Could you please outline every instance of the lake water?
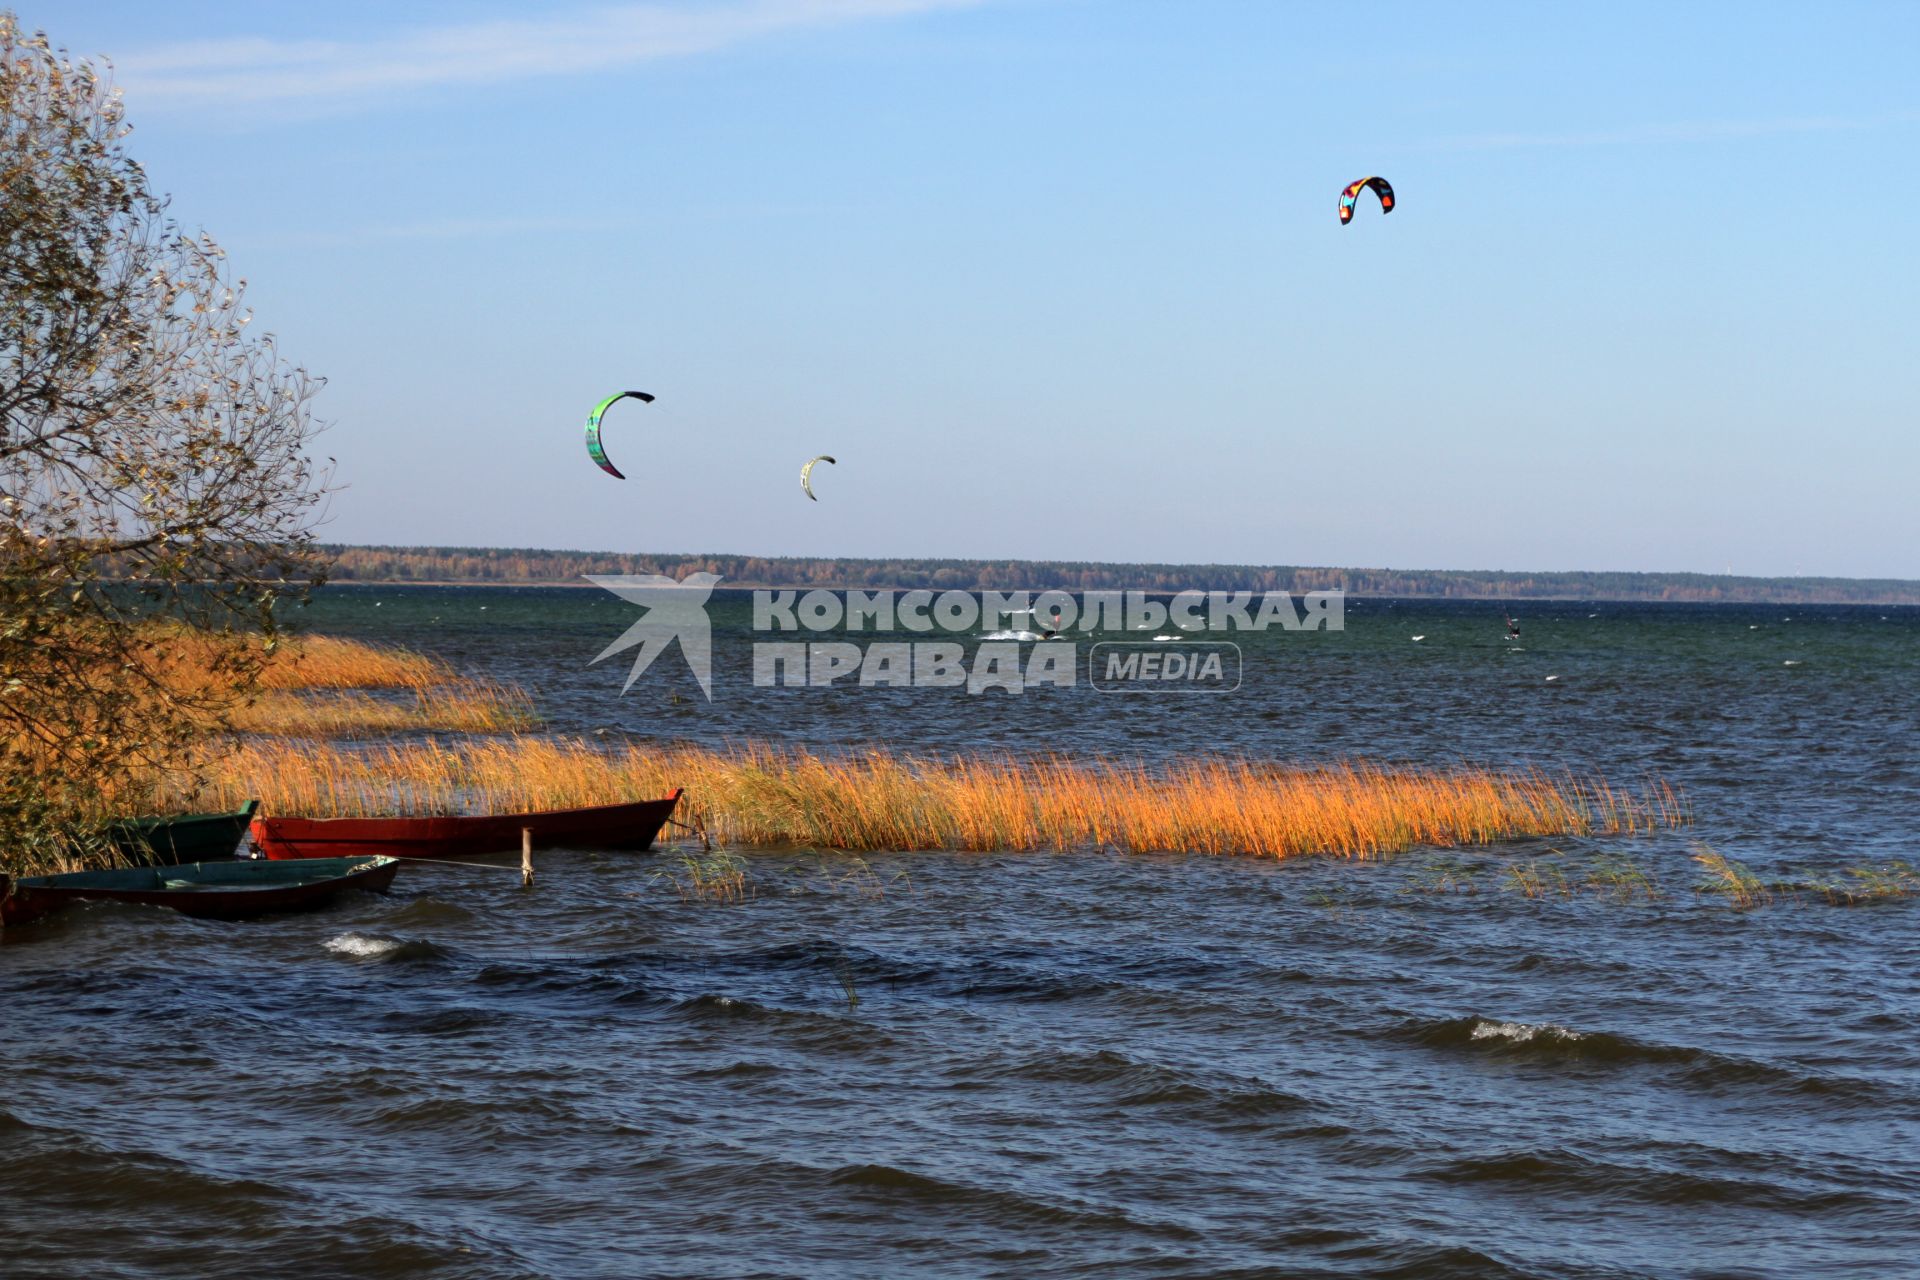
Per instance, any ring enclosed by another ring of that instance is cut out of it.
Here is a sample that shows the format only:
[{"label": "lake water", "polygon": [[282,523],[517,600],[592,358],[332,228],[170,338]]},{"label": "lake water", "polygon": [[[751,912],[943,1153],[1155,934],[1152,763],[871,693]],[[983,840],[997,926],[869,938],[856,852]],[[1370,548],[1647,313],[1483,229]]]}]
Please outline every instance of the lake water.
[{"label": "lake water", "polygon": [[[328,588],[299,625],[406,644],[531,690],[556,731],[619,738],[1171,757],[1216,750],[1284,760],[1562,767],[1632,785],[1658,776],[1685,793],[1695,824],[1650,836],[1417,851],[1381,862],[1068,855],[747,853],[756,896],[737,905],[682,901],[671,883],[683,847],[642,855],[553,852],[530,891],[500,872],[410,866],[387,897],[357,897],[320,913],[233,926],[97,905],[6,936],[0,964],[0,1274],[24,1276],[806,1276],[1881,1277],[1920,1273],[1920,901],[1848,906],[1790,890],[1749,911],[1697,889],[1703,844],[1780,883],[1849,882],[1851,869],[1915,859],[1920,801],[1920,610],[1554,603],[1526,606],[1520,644],[1506,643],[1497,605],[1351,600],[1344,632],[1250,636],[1236,693],[1171,697],[1043,688],[1015,697],[930,689],[752,689],[744,600],[718,603],[711,704],[672,654],[622,698],[627,657],[588,664],[638,614],[595,590]],[[1657,895],[1588,882],[1631,864]]]}]

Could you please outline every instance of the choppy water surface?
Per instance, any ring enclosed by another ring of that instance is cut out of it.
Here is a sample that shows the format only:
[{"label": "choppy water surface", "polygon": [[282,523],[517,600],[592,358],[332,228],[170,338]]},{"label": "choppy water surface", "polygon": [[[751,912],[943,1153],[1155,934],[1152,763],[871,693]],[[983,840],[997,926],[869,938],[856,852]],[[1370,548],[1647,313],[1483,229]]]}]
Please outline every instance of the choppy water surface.
[{"label": "choppy water surface", "polygon": [[314,915],[229,926],[130,908],[92,907],[10,935],[0,950],[0,1274],[28,1276],[1896,1276],[1920,1274],[1920,901],[1842,907],[1805,892],[1744,912],[1694,890],[1696,840],[1779,880],[1846,882],[1849,868],[1914,858],[1920,776],[1920,612],[1536,605],[1512,647],[1487,606],[1359,602],[1343,635],[1273,637],[1250,647],[1244,688],[1228,698],[1112,698],[1083,688],[985,700],[927,690],[745,690],[744,607],[721,609],[715,703],[669,673],[616,698],[624,661],[585,666],[633,614],[593,592],[384,589],[331,590],[308,624],[433,648],[467,669],[528,683],[563,732],[1168,755],[1213,748],[1291,759],[1566,765],[1631,782],[1652,771],[1687,792],[1695,828],[1637,840],[1531,842],[1478,851],[1419,851],[1385,863],[1068,855],[747,855],[756,896],[736,906],[681,901],[682,855],[550,854],[531,891],[505,872],[408,867],[387,897],[360,897]]}]

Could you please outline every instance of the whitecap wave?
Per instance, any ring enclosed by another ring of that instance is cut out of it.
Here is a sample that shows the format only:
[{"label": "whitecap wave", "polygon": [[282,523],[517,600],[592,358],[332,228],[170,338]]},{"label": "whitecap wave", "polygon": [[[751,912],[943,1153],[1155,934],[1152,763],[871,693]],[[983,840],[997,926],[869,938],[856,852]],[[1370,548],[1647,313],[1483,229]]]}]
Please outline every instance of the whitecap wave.
[{"label": "whitecap wave", "polygon": [[1519,1023],[1506,1021],[1494,1022],[1482,1019],[1475,1021],[1470,1033],[1471,1040],[1497,1039],[1516,1044],[1523,1044],[1543,1036],[1551,1040],[1574,1041],[1585,1038],[1583,1033],[1552,1023]]},{"label": "whitecap wave", "polygon": [[1045,638],[1042,634],[1026,630],[999,630],[985,633],[980,638],[987,641],[1021,641],[1025,642],[1038,641]]},{"label": "whitecap wave", "polygon": [[336,954],[359,959],[370,959],[389,955],[406,945],[402,940],[353,932],[349,932],[329,939],[323,944],[325,949]]}]

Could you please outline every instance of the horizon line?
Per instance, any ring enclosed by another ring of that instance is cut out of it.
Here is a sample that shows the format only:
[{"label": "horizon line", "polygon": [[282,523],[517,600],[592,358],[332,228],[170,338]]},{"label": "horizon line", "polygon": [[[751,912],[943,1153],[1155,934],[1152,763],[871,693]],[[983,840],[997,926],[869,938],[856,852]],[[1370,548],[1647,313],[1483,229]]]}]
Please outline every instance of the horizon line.
[{"label": "horizon line", "polygon": [[[322,550],[494,553],[551,556],[642,558],[685,561],[730,559],[875,565],[921,562],[1001,567],[1028,565],[1077,565],[1105,569],[1219,569],[1278,570],[1359,574],[1443,575],[1489,577],[1551,576],[1564,577],[1621,576],[1666,579],[1687,578],[1717,580],[1732,583],[1827,583],[1886,584],[1920,589],[1920,578],[1831,574],[1742,574],[1685,569],[1418,568],[1381,565],[1350,565],[1239,561],[1189,561],[1101,560],[1055,557],[775,554],[748,552],[613,551],[546,547],[437,544],[323,542],[316,544]],[[541,579],[548,583],[566,579]]]}]

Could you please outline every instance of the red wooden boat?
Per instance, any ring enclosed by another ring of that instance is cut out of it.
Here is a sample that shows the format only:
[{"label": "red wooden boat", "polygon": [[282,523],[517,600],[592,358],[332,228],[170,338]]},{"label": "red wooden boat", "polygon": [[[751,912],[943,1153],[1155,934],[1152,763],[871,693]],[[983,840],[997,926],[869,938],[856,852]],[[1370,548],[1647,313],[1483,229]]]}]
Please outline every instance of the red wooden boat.
[{"label": "red wooden boat", "polygon": [[395,818],[344,818],[316,819],[264,816],[254,818],[250,831],[256,848],[272,860],[378,854],[396,857],[455,858],[521,850],[523,829],[531,829],[534,848],[646,850],[669,818],[684,791],[678,787],[665,799],[593,807],[499,815]]}]

